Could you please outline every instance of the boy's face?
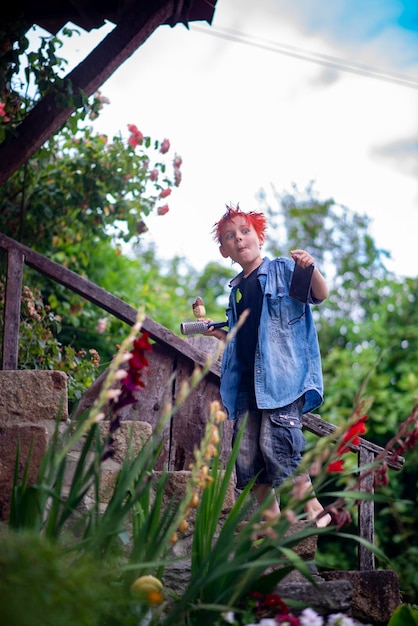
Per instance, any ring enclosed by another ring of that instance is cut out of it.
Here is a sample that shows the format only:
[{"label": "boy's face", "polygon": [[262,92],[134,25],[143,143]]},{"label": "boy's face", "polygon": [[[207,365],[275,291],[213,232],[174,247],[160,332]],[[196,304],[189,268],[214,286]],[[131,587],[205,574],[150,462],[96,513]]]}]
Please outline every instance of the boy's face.
[{"label": "boy's face", "polygon": [[260,239],[250,222],[248,222],[244,216],[237,216],[234,220],[228,221],[222,229],[220,252],[225,259],[229,257],[234,261],[239,263],[244,270],[250,270],[255,268],[261,259],[260,248],[264,241]]}]

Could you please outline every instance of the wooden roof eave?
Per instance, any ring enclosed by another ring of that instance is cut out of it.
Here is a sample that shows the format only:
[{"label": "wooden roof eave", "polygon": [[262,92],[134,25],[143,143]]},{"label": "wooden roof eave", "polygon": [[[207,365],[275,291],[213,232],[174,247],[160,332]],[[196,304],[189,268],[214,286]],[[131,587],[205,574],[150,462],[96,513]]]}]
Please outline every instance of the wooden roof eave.
[{"label": "wooden roof eave", "polygon": [[[88,96],[92,95],[113,73],[128,58],[133,54],[160,25],[172,22],[176,12],[177,0],[146,0],[139,11],[137,6],[131,6],[115,27],[91,53],[73,70],[64,79],[67,83],[71,83],[74,94],[82,92]],[[62,127],[75,109],[72,105],[63,109],[57,104],[55,94],[50,93],[39,102],[17,128],[14,137],[0,145],[0,185],[4,184],[12,174],[37,152],[44,143]]]}]

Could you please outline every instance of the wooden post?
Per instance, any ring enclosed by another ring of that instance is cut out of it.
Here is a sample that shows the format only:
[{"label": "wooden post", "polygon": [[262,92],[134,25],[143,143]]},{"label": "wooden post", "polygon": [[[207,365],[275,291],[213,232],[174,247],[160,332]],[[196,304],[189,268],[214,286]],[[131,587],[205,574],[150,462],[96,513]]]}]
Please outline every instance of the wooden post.
[{"label": "wooden post", "polygon": [[18,343],[21,302],[22,282],[24,259],[23,253],[19,250],[13,248],[8,250],[7,257],[7,267],[4,310],[3,333],[2,370],[18,370]]},{"label": "wooden post", "polygon": [[[372,544],[374,543],[374,500],[360,500],[359,505],[359,512],[358,527],[359,536],[365,539]],[[359,542],[358,551],[358,567],[359,571],[371,570],[375,570],[375,562],[374,553],[372,552]],[[358,455],[358,460],[359,468],[373,463],[375,457],[373,452],[360,445]],[[373,473],[362,479],[362,475],[360,472],[360,490],[372,494],[374,493]]]}]

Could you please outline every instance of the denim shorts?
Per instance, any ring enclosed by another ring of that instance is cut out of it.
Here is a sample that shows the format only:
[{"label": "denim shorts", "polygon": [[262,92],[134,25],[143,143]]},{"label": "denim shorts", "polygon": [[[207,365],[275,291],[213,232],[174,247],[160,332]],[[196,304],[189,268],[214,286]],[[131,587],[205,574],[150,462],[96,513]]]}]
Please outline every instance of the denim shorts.
[{"label": "denim shorts", "polygon": [[255,403],[255,399],[247,393],[239,393],[237,417],[234,426],[233,445],[246,414],[247,419],[236,461],[236,487],[241,490],[256,476],[255,484],[267,484],[277,488],[287,478],[293,475],[300,464],[306,443],[302,430],[302,424],[301,420],[304,401],[303,396],[291,404],[277,409],[258,409]]}]

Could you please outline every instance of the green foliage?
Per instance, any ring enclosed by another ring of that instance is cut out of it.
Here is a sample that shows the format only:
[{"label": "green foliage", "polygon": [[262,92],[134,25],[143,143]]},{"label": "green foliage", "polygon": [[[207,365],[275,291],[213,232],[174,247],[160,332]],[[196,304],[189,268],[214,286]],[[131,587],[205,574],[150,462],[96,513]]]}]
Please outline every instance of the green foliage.
[{"label": "green foliage", "polygon": [[387,626],[418,626],[418,607],[407,604],[403,604],[396,608]]},{"label": "green foliage", "polygon": [[[3,208],[0,220],[0,228],[3,233],[24,243],[42,253],[46,253],[55,261],[68,266],[82,275],[92,266],[96,249],[104,241],[113,241],[115,245],[137,239],[144,228],[143,218],[165,201],[160,198],[161,191],[170,190],[173,185],[163,156],[159,151],[163,145],[156,141],[151,149],[151,138],[144,137],[139,147],[131,147],[126,139],[119,135],[109,142],[106,136],[94,134],[89,127],[79,128],[76,135],[66,126],[54,137],[31,159],[9,179],[0,191],[0,202]],[[154,181],[151,173],[154,169],[159,177]]]},{"label": "green foliage", "polygon": [[[19,329],[19,336],[18,357],[19,369],[32,369],[57,370],[66,372],[68,377],[68,393],[71,404],[79,399],[87,387],[94,381],[98,374],[100,358],[96,350],[92,349],[76,348],[70,343],[64,345],[57,339],[62,327],[62,318],[54,313],[51,307],[44,302],[42,295],[38,289],[31,290],[26,284],[22,289],[21,312],[21,317]],[[4,299],[4,285],[0,282],[0,311],[2,314]],[[0,330],[2,330],[3,322],[3,315],[0,315]]]},{"label": "green foliage", "polygon": [[[64,78],[64,71],[68,62],[57,53],[63,45],[63,39],[73,37],[78,31],[64,26],[61,32],[61,37],[48,35],[40,38],[40,43],[37,50],[30,49],[28,25],[23,18],[15,22],[8,22],[6,17],[0,27],[0,101],[4,106],[5,115],[0,126],[0,142],[13,140],[17,128],[40,99],[49,94],[53,95],[56,101],[62,108],[73,107],[78,108],[78,119],[84,119],[88,116],[95,116],[100,108],[100,99],[94,98],[89,102],[83,92],[75,92],[71,81]],[[69,120],[69,126],[76,132],[78,122],[74,116]]]},{"label": "green foliage", "polygon": [[134,601],[115,575],[115,569],[91,558],[76,559],[65,553],[62,547],[49,541],[37,533],[11,531],[1,535],[2,549],[0,555],[0,609],[1,623],[10,626],[32,626],[36,625],[49,626],[73,626],[77,624],[84,626],[135,626],[138,622],[137,608]]}]

